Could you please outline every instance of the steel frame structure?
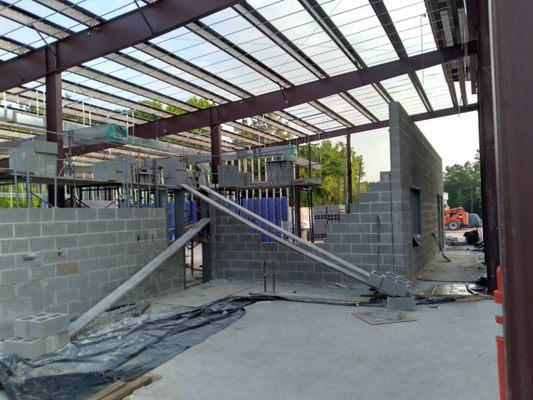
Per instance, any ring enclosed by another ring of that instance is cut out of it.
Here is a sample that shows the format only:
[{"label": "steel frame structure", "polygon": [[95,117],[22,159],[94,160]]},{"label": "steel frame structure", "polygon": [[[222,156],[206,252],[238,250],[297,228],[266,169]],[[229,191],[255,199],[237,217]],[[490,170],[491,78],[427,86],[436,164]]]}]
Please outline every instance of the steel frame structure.
[{"label": "steel frame structure", "polygon": [[[194,2],[183,0],[143,1],[146,5],[108,20],[79,6],[57,0],[33,0],[61,15],[84,24],[87,28],[78,32],[57,25],[50,20],[0,0],[0,15],[55,41],[40,48],[3,35],[0,39],[0,49],[16,56],[0,63],[0,90],[9,102],[39,102],[39,95],[27,83],[36,81],[46,87],[46,131],[41,131],[49,140],[61,143],[61,121],[69,117],[83,118],[89,110],[95,123],[114,122],[129,124],[136,136],[182,143],[205,152],[210,151],[215,172],[222,151],[264,146],[290,144],[298,145],[336,137],[346,137],[349,151],[351,134],[389,126],[367,103],[348,90],[370,86],[382,102],[389,103],[398,95],[383,83],[386,79],[406,76],[425,112],[410,113],[415,122],[479,109],[480,147],[484,226],[489,291],[495,287],[495,270],[501,259],[505,272],[505,301],[508,399],[533,398],[533,347],[527,333],[533,331],[533,306],[526,296],[533,278],[530,263],[531,209],[527,203],[532,185],[525,185],[531,168],[528,101],[531,95],[531,83],[522,56],[532,42],[516,40],[516,33],[525,38],[532,36],[528,16],[533,15],[533,8],[529,1],[519,0],[517,5],[492,3],[494,50],[490,45],[490,2],[486,0],[422,0],[427,12],[436,50],[411,57],[392,14],[381,0],[368,1],[398,60],[371,66],[358,51],[352,39],[318,0],[297,0],[304,10],[355,69],[340,75],[331,74],[299,44],[256,9],[242,0],[206,0]],[[150,41],[180,26],[208,43],[229,58],[244,65],[263,79],[279,86],[280,90],[256,94],[221,76]],[[297,84],[237,43],[221,35],[203,19],[226,9],[232,10],[314,78],[309,83]],[[212,102],[214,107],[202,109],[165,93],[82,64],[98,57]],[[156,150],[103,143],[72,148],[71,154],[88,163],[132,151],[143,152],[142,157],[165,155]],[[432,66],[441,66],[451,107],[435,107],[427,86],[415,72]],[[62,91],[79,90],[91,98],[139,112],[130,118],[98,104],[84,104],[62,96]],[[190,81],[120,51],[130,46],[137,51],[192,76]],[[365,118],[369,123],[353,123],[345,114],[324,102],[326,96],[336,96]],[[307,106],[313,114],[338,124],[341,128],[320,129],[308,116],[293,110],[298,105]],[[182,115],[120,95],[120,91],[184,110]],[[70,80],[64,71],[101,84],[100,88]],[[470,78],[471,92],[479,94],[479,105],[468,101],[467,82]],[[104,91],[104,87],[116,88],[116,92]],[[294,201],[299,202],[300,194],[298,189]],[[35,134],[24,132],[23,138]],[[352,197],[349,184],[348,201]]]}]

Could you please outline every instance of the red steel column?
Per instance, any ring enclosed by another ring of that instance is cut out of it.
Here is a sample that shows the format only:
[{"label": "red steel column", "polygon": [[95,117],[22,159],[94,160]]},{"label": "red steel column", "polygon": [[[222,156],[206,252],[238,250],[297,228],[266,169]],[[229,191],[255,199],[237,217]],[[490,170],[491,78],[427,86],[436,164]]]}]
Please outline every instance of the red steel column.
[{"label": "red steel column", "polygon": [[498,172],[498,202],[500,229],[500,248],[503,271],[504,303],[504,332],[506,367],[507,400],[518,400],[533,399],[533,244],[533,180],[532,176],[533,166],[533,80],[530,75],[533,70],[533,23],[533,2],[529,0],[502,1],[492,0],[492,18],[496,148]]},{"label": "red steel column", "polygon": [[496,274],[497,268],[500,264],[498,229],[497,185],[494,125],[492,86],[492,69],[491,65],[488,0],[478,0],[478,67],[479,139],[480,155],[483,225],[483,235],[485,247],[485,260],[487,271],[487,288],[490,294],[496,289],[497,283]]},{"label": "red steel column", "polygon": [[[47,141],[58,143],[58,154],[57,171],[58,175],[63,175],[62,170],[62,160],[64,159],[63,142],[63,137],[61,134],[63,130],[62,123],[62,85],[60,72],[55,72],[46,76],[46,119]],[[64,190],[64,186],[57,186],[57,193],[58,199],[55,199],[55,193],[54,185],[48,185],[48,196],[49,204],[54,205],[64,203],[65,194]]]},{"label": "red steel column", "polygon": [[218,168],[221,162],[221,133],[219,125],[212,125],[211,128],[211,163],[212,183],[214,184],[218,183]]}]

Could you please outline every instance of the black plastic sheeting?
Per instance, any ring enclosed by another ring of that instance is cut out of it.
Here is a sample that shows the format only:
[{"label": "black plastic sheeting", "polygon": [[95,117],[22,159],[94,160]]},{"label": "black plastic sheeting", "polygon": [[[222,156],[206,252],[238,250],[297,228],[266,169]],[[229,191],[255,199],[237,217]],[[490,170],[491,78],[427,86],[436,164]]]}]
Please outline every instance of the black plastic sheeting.
[{"label": "black plastic sheeting", "polygon": [[199,343],[215,333],[225,328],[243,316],[245,312],[244,307],[260,300],[274,300],[264,296],[236,298],[223,299],[201,307],[192,309],[168,309],[158,313],[147,314],[140,318],[128,318],[92,333],[78,338],[59,351],[31,361],[22,360],[12,356],[0,359],[0,382],[10,399],[31,400],[40,399],[84,399],[118,380],[130,380],[142,375],[169,360],[186,349]]}]

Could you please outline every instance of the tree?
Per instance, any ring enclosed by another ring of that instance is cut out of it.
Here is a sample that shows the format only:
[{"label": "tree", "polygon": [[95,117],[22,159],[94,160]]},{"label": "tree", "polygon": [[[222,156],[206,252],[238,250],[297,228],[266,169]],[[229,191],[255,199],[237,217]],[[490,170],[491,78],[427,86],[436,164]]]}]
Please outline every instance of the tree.
[{"label": "tree", "polygon": [[481,217],[482,211],[481,186],[480,171],[479,150],[473,160],[473,162],[468,161],[463,165],[456,164],[451,166],[446,167],[444,175],[444,191],[448,193],[448,205],[453,208],[461,206],[469,212],[479,214]]},{"label": "tree", "polygon": [[[319,144],[307,145],[299,148],[299,156],[309,160],[309,148],[311,154],[310,158],[312,162],[317,162],[322,166],[320,171],[311,171],[311,177],[322,177],[322,185],[312,189],[313,201],[313,205],[338,204],[344,204],[346,201],[346,145],[342,141],[335,144],[328,140],[324,140]],[[356,199],[356,189],[359,176],[363,177],[364,175],[362,156],[356,154],[355,150],[351,149],[352,169],[352,186],[354,190],[354,202]],[[309,170],[305,168],[301,168],[300,177],[305,178],[309,177]],[[302,206],[308,206],[308,200],[305,194],[302,198]],[[361,192],[367,191],[367,184],[361,183]],[[361,173],[358,172],[361,167]]]}]

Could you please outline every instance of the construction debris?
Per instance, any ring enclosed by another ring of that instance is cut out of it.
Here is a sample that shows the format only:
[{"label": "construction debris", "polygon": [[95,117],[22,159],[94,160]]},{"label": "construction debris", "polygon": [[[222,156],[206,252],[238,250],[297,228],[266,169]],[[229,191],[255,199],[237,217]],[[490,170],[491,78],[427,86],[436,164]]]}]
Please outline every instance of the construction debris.
[{"label": "construction debris", "polygon": [[417,320],[406,316],[403,312],[399,311],[366,311],[368,312],[356,313],[351,313],[351,315],[371,325],[379,325],[395,323],[408,322],[412,322]]}]

